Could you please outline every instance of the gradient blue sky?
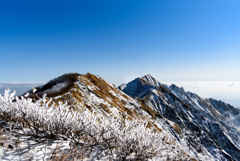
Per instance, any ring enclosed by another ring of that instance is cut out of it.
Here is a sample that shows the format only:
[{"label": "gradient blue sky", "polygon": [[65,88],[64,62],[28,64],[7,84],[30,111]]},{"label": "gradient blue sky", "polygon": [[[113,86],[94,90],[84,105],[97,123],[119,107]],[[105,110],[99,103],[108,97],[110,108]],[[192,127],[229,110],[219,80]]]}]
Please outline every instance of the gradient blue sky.
[{"label": "gradient blue sky", "polygon": [[136,77],[151,74],[160,81],[240,81],[240,0],[100,0],[73,0],[69,1],[55,0],[8,0],[0,2],[0,54],[1,76],[0,82],[46,82],[65,73],[72,72],[85,73],[89,72],[100,76],[110,82],[118,84],[132,80]]}]

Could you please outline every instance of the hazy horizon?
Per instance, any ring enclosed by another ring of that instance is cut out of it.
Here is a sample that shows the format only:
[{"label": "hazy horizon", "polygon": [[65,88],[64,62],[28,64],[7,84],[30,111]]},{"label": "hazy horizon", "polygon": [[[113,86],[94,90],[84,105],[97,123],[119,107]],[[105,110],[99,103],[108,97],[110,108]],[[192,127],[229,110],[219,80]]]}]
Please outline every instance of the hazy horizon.
[{"label": "hazy horizon", "polygon": [[[162,83],[169,85],[174,84],[178,86],[179,87],[183,87],[185,91],[189,91],[198,95],[203,98],[213,98],[217,100],[221,100],[235,107],[240,108],[240,92],[239,94],[240,88],[240,81],[174,81],[176,82],[170,81],[162,81],[164,82],[159,81]],[[0,82],[0,93],[2,94],[6,88],[17,91],[16,95],[19,95],[24,93],[31,89],[33,87],[39,86],[45,84],[45,82],[12,82],[4,83]],[[129,83],[127,82],[124,82],[120,83],[114,83],[117,87],[122,84]]]}]

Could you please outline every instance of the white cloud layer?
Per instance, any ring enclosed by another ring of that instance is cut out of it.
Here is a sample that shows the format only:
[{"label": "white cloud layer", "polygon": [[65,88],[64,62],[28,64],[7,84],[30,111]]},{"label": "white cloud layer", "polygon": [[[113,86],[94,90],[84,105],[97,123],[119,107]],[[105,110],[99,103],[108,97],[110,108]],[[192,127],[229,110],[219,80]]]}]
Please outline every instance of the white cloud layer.
[{"label": "white cloud layer", "polygon": [[32,82],[24,83],[18,83],[14,82],[16,83],[0,83],[0,92],[1,94],[4,93],[5,89],[8,88],[11,90],[15,90],[16,91],[16,95],[20,95],[26,92],[32,88],[33,87],[39,86],[44,84],[46,83],[35,83],[37,82],[30,83]]}]

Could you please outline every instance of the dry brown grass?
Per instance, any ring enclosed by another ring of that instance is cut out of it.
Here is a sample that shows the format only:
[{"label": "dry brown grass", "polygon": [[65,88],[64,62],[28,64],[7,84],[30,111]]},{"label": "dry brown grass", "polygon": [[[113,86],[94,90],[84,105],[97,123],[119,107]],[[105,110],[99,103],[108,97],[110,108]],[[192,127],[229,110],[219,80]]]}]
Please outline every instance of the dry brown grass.
[{"label": "dry brown grass", "polygon": [[148,123],[146,127],[149,128],[153,128],[153,132],[162,132],[162,129],[158,128],[156,124],[155,125],[152,121],[148,121]]},{"label": "dry brown grass", "polygon": [[102,109],[108,113],[111,113],[111,111],[106,104],[101,103],[101,104],[98,105],[102,108]]},{"label": "dry brown grass", "polygon": [[155,126],[156,131],[162,132],[162,128],[161,130],[157,125],[153,123],[154,128]]},{"label": "dry brown grass", "polygon": [[153,119],[156,119],[156,117],[160,117],[160,114],[156,111],[154,110],[150,107],[146,105],[142,102],[140,102],[141,104],[141,108],[145,111],[150,115],[151,115]]},{"label": "dry brown grass", "polygon": [[[121,112],[128,115],[128,118],[130,118],[134,116],[133,113],[133,111],[125,107],[126,103],[127,105],[126,101],[120,99],[109,92],[109,91],[113,91],[114,93],[118,94],[127,99],[129,99],[129,98],[120,92],[117,88],[113,87],[110,86],[107,82],[100,78],[96,77],[96,76],[89,73],[81,76],[80,79],[84,84],[94,87],[95,86],[99,89],[93,89],[93,92],[99,97],[103,99],[107,102],[113,107],[116,107]],[[103,107],[105,111],[109,113],[111,112],[108,107],[101,105],[101,107]],[[111,100],[110,102],[107,98],[110,98]]]},{"label": "dry brown grass", "polygon": [[179,134],[181,134],[181,128],[179,124],[175,123],[172,125],[172,126],[175,131]]},{"label": "dry brown grass", "polygon": [[93,111],[91,106],[90,106],[86,104],[85,103],[85,107],[92,112]]},{"label": "dry brown grass", "polygon": [[137,114],[137,110],[135,109],[133,109],[132,114],[133,117],[139,119],[140,118],[138,112]]},{"label": "dry brown grass", "polygon": [[73,90],[71,90],[71,96],[77,100],[79,102],[83,102],[83,98],[81,97],[83,97],[81,93],[78,88],[79,87],[75,87],[76,90],[77,88],[77,91]]},{"label": "dry brown grass", "polygon": [[197,159],[191,158],[190,161],[197,161]]},{"label": "dry brown grass", "polygon": [[145,84],[152,85],[144,79],[143,78],[139,78],[144,86],[144,84]]}]

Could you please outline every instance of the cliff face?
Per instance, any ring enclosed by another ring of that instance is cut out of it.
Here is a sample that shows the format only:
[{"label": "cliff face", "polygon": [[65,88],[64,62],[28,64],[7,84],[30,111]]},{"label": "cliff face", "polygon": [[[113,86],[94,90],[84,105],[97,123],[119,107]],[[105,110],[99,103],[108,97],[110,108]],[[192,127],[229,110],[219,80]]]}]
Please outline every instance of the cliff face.
[{"label": "cliff face", "polygon": [[210,156],[214,160],[227,160],[231,158],[236,160],[240,160],[240,151],[239,147],[240,143],[239,137],[239,110],[226,103],[212,99],[204,99],[193,93],[184,91],[185,90],[174,85],[168,86],[159,82],[150,75],[147,75],[141,78],[138,78],[127,84],[121,86],[118,88],[122,90],[127,94],[133,97],[142,99],[144,103],[155,110],[171,125],[176,132],[174,136],[180,143],[188,149],[194,151],[197,156],[206,155]]}]

